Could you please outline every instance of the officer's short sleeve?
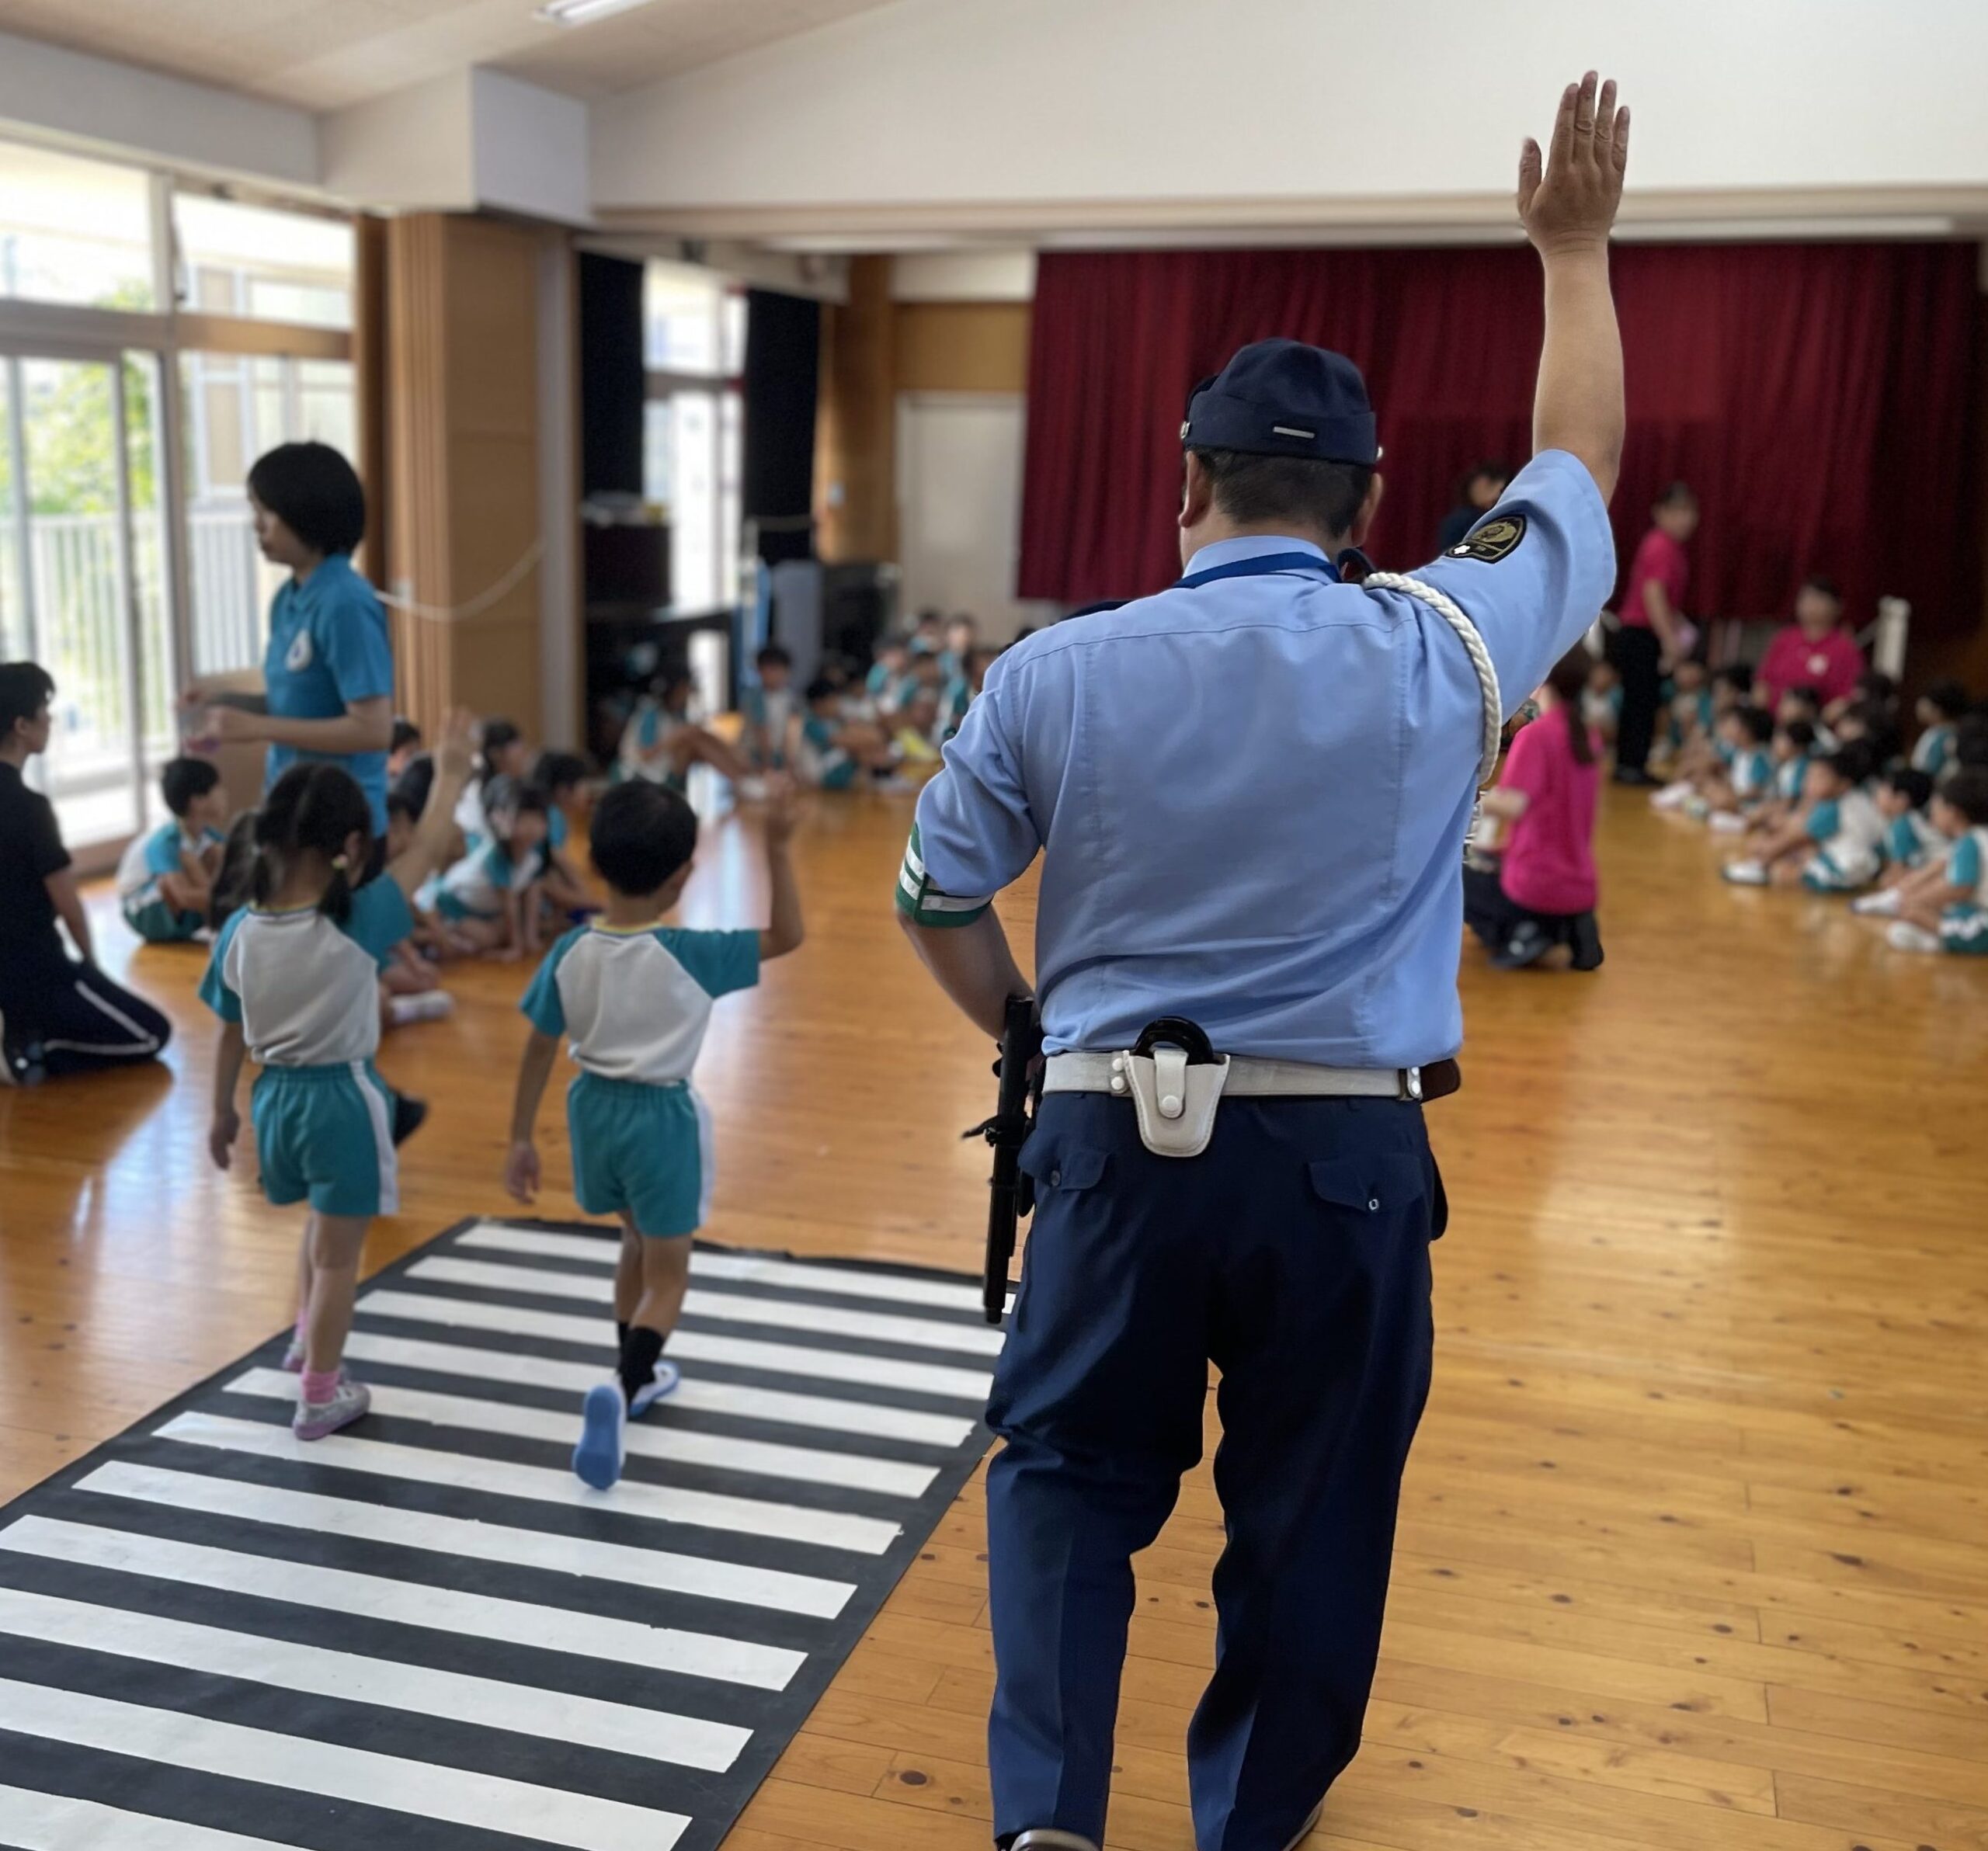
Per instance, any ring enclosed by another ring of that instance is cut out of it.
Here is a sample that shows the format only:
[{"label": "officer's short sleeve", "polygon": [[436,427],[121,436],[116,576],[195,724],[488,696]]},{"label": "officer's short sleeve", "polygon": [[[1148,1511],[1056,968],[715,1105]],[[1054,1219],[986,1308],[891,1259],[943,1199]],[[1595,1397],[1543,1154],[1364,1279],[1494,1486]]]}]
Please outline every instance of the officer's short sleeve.
[{"label": "officer's short sleeve", "polygon": [[325,609],[319,644],[342,701],[347,704],[391,695],[394,688],[391,653],[382,608],[369,587],[354,574],[344,595]]},{"label": "officer's short sleeve", "polygon": [[1536,456],[1515,477],[1496,507],[1480,519],[1462,542],[1413,575],[1447,594],[1465,611],[1482,634],[1496,670],[1507,719],[1544,680],[1548,669],[1595,623],[1613,589],[1617,560],[1605,503],[1587,467],[1569,452],[1548,450]]},{"label": "officer's short sleeve", "polygon": [[216,939],[199,991],[200,998],[224,1023],[240,1023],[243,1018],[240,997],[228,982],[226,964],[240,921],[246,915],[239,912],[231,916]]},{"label": "officer's short sleeve", "polygon": [[566,1018],[557,979],[560,964],[587,928],[581,927],[568,932],[557,940],[540,964],[521,1000],[520,1009],[538,1032],[555,1038],[566,1032]]},{"label": "officer's short sleeve", "polygon": [[1022,783],[1019,754],[1008,726],[1001,662],[997,662],[982,696],[969,707],[958,731],[944,748],[944,768],[921,794],[911,838],[900,870],[895,898],[898,910],[919,926],[931,927],[964,926],[987,911],[994,895],[1025,872],[1041,844]]}]

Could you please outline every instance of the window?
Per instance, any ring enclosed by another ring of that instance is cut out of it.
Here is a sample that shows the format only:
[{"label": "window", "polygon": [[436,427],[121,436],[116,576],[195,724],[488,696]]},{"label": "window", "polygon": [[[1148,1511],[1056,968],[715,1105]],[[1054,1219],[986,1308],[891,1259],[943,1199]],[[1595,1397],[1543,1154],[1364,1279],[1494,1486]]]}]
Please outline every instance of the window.
[{"label": "window", "polygon": [[253,666],[262,660],[266,612],[283,575],[262,558],[254,535],[245,478],[255,458],[278,443],[313,438],[354,455],[356,437],[353,369],[349,362],[199,352],[182,356],[193,672],[207,675]]},{"label": "window", "polygon": [[175,193],[172,213],[176,248],[176,287],[184,306],[200,312],[342,330],[351,327],[354,239],[349,222],[183,193]]},{"label": "window", "polygon": [[0,141],[0,297],[103,308],[146,311],[155,308],[151,224],[151,182],[146,172],[47,150]]},{"label": "window", "polygon": [[662,511],[670,527],[671,603],[681,610],[707,610],[735,603],[740,593],[743,411],[738,377],[743,366],[746,321],[746,298],[721,277],[693,266],[656,262],[648,265],[645,280],[645,350],[649,377],[645,428],[645,495]]},{"label": "window", "polygon": [[0,656],[30,655],[47,665],[59,683],[56,741],[34,770],[57,804],[70,846],[96,862],[156,811],[156,767],[177,745],[173,696],[190,679],[259,663],[276,577],[255,547],[243,479],[256,455],[284,439],[315,436],[353,455],[357,446],[351,344],[355,241],[350,224],[328,215],[216,198],[142,168],[0,141],[0,311],[9,324],[0,360]]}]

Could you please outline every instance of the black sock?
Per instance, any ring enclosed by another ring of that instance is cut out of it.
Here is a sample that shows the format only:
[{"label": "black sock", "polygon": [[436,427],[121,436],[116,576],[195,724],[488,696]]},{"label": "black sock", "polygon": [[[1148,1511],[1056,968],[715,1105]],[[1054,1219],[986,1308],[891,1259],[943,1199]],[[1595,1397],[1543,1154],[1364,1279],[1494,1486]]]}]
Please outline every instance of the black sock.
[{"label": "black sock", "polygon": [[663,1334],[648,1327],[637,1325],[631,1327],[622,1345],[619,1373],[625,1397],[631,1404],[638,1391],[652,1384],[665,1341]]},{"label": "black sock", "polygon": [[617,1353],[626,1348],[631,1326],[628,1321],[617,1320]]}]

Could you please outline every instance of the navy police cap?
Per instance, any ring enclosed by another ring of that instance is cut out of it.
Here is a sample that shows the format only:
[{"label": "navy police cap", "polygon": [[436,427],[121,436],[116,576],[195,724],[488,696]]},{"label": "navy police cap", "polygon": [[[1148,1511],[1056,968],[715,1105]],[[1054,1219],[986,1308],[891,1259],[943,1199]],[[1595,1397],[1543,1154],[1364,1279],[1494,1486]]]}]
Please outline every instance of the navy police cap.
[{"label": "navy police cap", "polygon": [[1380,460],[1375,420],[1361,372],[1351,361],[1336,352],[1285,338],[1253,342],[1238,351],[1220,373],[1202,380],[1191,394],[1181,429],[1183,447],[1291,457],[1371,465]]}]

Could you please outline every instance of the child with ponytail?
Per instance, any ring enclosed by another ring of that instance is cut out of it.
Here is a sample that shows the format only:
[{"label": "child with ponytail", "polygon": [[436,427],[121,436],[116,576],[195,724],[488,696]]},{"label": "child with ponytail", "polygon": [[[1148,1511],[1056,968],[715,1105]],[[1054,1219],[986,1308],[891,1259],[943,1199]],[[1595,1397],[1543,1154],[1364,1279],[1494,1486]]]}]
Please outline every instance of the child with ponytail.
[{"label": "child with ponytail", "polygon": [[225,1170],[241,1127],[235,1100],[245,1053],[261,1064],[251,1110],[264,1194],[273,1204],[309,1203],[299,1262],[299,1305],[295,1338],[285,1363],[302,1374],[293,1429],[301,1439],[318,1439],[362,1417],[370,1403],[366,1387],[345,1377],[342,1365],[364,1237],[371,1217],[398,1209],[395,1125],[400,1107],[372,1064],[380,1037],[379,970],[413,925],[408,898],[448,854],[453,807],[472,766],[469,721],[455,717],[437,753],[435,795],[406,847],[377,879],[365,878],[375,853],[369,799],[344,767],[329,761],[297,763],[276,780],[256,818],[248,904],[231,915],[217,936],[200,995],[221,1019],[209,1151]]}]

